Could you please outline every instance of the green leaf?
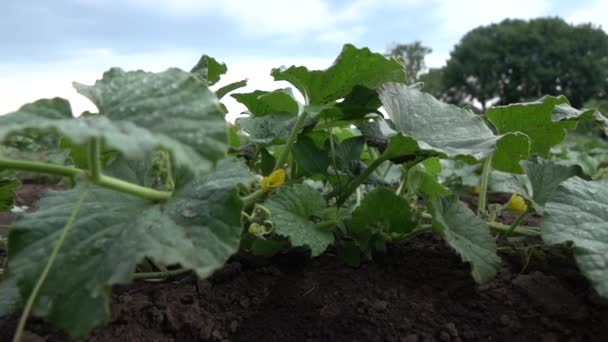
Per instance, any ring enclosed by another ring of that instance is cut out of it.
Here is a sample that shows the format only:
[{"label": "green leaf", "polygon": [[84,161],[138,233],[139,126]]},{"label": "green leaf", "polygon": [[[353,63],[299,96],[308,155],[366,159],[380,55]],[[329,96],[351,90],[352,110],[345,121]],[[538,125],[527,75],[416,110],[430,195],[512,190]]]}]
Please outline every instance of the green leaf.
[{"label": "green leaf", "polygon": [[[398,130],[417,141],[421,148],[425,150],[431,150],[451,158],[459,157],[471,161],[483,159],[495,150],[495,158],[501,162],[494,168],[511,170],[519,167],[517,158],[527,158],[528,154],[527,142],[528,138],[521,134],[509,134],[502,136],[496,136],[480,117],[468,110],[440,102],[432,96],[403,84],[389,83],[380,88],[380,98],[388,114]],[[501,139],[510,139],[508,144],[500,144]],[[497,145],[503,147],[497,150]]]},{"label": "green leaf", "polygon": [[195,74],[208,84],[209,86],[213,85],[219,81],[222,75],[227,72],[227,67],[224,63],[220,63],[212,57],[205,55],[203,55],[199,60],[197,64],[192,68],[190,72]]},{"label": "green leaf", "polygon": [[300,91],[307,100],[307,104],[327,104],[349,95],[355,86],[362,86],[371,89],[376,89],[385,82],[405,82],[405,76],[401,64],[378,53],[374,53],[366,48],[358,49],[352,45],[346,44],[332,66],[325,70],[309,70],[305,67],[298,67],[292,66],[288,68],[275,69],[270,73],[276,81],[282,80],[290,82]]},{"label": "green leaf", "polygon": [[417,164],[408,170],[407,187],[409,192],[414,194],[419,193],[432,196],[439,195],[446,195],[450,193],[450,190],[442,185],[438,181],[438,175],[441,171],[441,165],[438,158],[430,158]]},{"label": "green leaf", "polygon": [[395,237],[411,232],[417,226],[417,219],[406,199],[397,195],[388,188],[376,188],[364,197],[360,205],[356,208],[352,214],[352,224],[351,229],[353,234],[363,246],[368,247],[372,236],[378,234],[382,235],[387,234],[390,236],[396,235]]},{"label": "green leaf", "polygon": [[267,239],[260,239],[256,238],[251,244],[251,252],[255,255],[266,257],[271,257],[284,250],[288,247],[287,243],[283,241],[279,241]]},{"label": "green leaf", "polygon": [[506,106],[499,106],[488,109],[487,116],[489,120],[498,130],[500,134],[505,134],[511,132],[521,132],[527,135],[530,139],[530,153],[547,157],[551,147],[556,145],[562,141],[566,135],[566,129],[575,127],[576,123],[567,121],[555,122],[552,117],[554,110],[557,105],[567,103],[567,99],[563,96],[557,97],[547,96],[537,101],[525,103],[514,104]]},{"label": "green leaf", "polygon": [[237,81],[224,86],[220,88],[215,92],[217,97],[221,99],[226,95],[231,92],[237,89],[247,86],[247,80],[245,79],[246,80]]},{"label": "green leaf", "polygon": [[276,158],[271,154],[270,154],[266,148],[262,148],[260,151],[261,159],[260,164],[260,168],[263,176],[267,176],[273,172],[276,162]]},{"label": "green leaf", "polygon": [[296,117],[299,111],[299,104],[295,98],[290,88],[286,88],[284,89],[278,89],[271,92],[257,90],[251,93],[232,94],[231,96],[247,107],[252,116],[262,116],[270,114],[283,113],[289,113]]},{"label": "green leaf", "polygon": [[300,170],[304,171],[305,175],[326,174],[331,160],[327,152],[317,147],[312,139],[306,136],[300,136],[292,148],[293,155]]},{"label": "green leaf", "polygon": [[422,142],[419,144],[414,138],[407,136],[400,132],[388,137],[388,143],[386,148],[381,155],[382,158],[389,160],[399,159],[402,163],[406,161],[413,163],[421,161],[429,157],[439,156],[446,157],[446,155],[440,152],[436,151],[426,143]]},{"label": "green leaf", "polygon": [[572,177],[561,184],[545,206],[545,213],[541,228],[542,238],[546,243],[555,244],[571,241],[574,245],[574,253],[578,266],[601,296],[608,298],[608,183],[586,181],[578,177]]},{"label": "green leaf", "polygon": [[446,241],[462,258],[466,262],[470,263],[472,271],[472,275],[476,282],[483,283],[487,281],[495,275],[498,271],[500,262],[500,258],[496,255],[496,245],[494,237],[490,234],[490,230],[486,223],[472,212],[465,204],[461,202],[454,196],[432,198],[430,202],[432,208],[433,218],[433,228],[439,232],[444,237]]},{"label": "green leaf", "polygon": [[[361,156],[366,139],[362,136],[355,136],[344,140],[340,143],[334,141],[334,145],[336,161],[340,170],[349,170],[352,161],[359,161],[361,158]],[[331,150],[330,140],[327,140],[325,144],[325,149],[329,151]]]},{"label": "green leaf", "polygon": [[0,213],[7,211],[13,208],[14,200],[16,193],[17,188],[21,185],[19,180],[15,176],[14,172],[9,170],[2,170],[0,173]]},{"label": "green leaf", "polygon": [[287,237],[293,246],[305,246],[310,248],[312,256],[318,256],[333,242],[334,238],[332,230],[317,228],[313,220],[325,206],[325,201],[321,193],[308,186],[300,184],[290,186],[283,186],[271,195],[264,205],[271,212],[271,219],[274,224],[276,234]]},{"label": "green leaf", "polygon": [[76,144],[84,144],[94,137],[102,138],[108,148],[117,150],[129,158],[142,159],[149,153],[159,147],[165,148],[171,152],[177,164],[201,172],[209,171],[218,160],[225,156],[227,149],[227,126],[217,98],[204,84],[191,74],[173,68],[161,73],[149,73],[141,71],[127,72],[114,68],[105,73],[102,80],[98,80],[93,87],[75,83],[74,85],[80,93],[85,95],[95,103],[99,110],[100,114],[73,119],[68,102],[62,99],[40,100],[25,106],[13,113],[0,117],[0,141],[4,141],[11,135],[30,130],[41,132],[56,132],[66,137]]},{"label": "green leaf", "polygon": [[581,168],[577,166],[569,166],[558,164],[552,161],[536,157],[530,160],[522,162],[523,167],[530,183],[532,190],[532,197],[527,194],[521,194],[532,200],[536,210],[540,213],[543,213],[543,208],[546,203],[551,200],[555,192],[560,184],[567,179],[574,176],[581,176],[583,173]]},{"label": "green leaf", "polygon": [[283,143],[288,139],[291,129],[295,123],[296,119],[294,116],[288,113],[277,113],[256,117],[241,117],[236,119],[235,123],[239,126],[246,132],[250,134],[250,141],[261,144],[268,145]]},{"label": "green leaf", "polygon": [[[200,277],[206,277],[223,265],[230,256],[238,250],[241,235],[240,214],[242,206],[237,190],[238,184],[250,182],[251,177],[247,168],[235,159],[221,161],[215,170],[204,177],[194,179],[176,191],[175,197],[163,204],[155,204],[124,194],[101,188],[92,188],[83,205],[47,279],[35,304],[34,312],[75,336],[83,336],[94,327],[107,322],[109,318],[108,299],[111,285],[129,282],[137,264],[146,256],[163,265],[179,264],[183,267],[194,270]],[[37,211],[26,214],[16,222],[9,235],[9,278],[17,282],[22,298],[28,297],[79,194],[80,188],[60,192],[52,191],[39,202]],[[143,178],[140,171],[132,170],[136,178]]]}]

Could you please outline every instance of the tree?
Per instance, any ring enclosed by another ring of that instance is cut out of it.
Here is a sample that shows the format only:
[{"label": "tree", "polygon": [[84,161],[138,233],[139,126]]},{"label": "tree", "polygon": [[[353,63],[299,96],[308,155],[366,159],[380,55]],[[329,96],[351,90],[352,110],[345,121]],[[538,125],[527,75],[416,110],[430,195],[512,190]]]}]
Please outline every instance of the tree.
[{"label": "tree", "polygon": [[421,41],[415,41],[414,43],[408,44],[399,44],[395,43],[389,50],[386,56],[391,56],[397,58],[402,64],[405,70],[406,76],[408,83],[417,83],[421,72],[425,70],[425,66],[424,59],[426,55],[432,52],[430,48],[422,45]]},{"label": "tree", "polygon": [[444,71],[445,99],[456,104],[480,105],[483,112],[488,105],[495,103],[500,105],[536,99],[544,95],[566,95],[574,107],[580,107],[590,98],[601,99],[606,98],[608,81],[608,36],[602,29],[591,24],[571,25],[559,18],[539,18],[528,21],[507,19],[499,23],[477,28],[466,34],[452,52]]}]

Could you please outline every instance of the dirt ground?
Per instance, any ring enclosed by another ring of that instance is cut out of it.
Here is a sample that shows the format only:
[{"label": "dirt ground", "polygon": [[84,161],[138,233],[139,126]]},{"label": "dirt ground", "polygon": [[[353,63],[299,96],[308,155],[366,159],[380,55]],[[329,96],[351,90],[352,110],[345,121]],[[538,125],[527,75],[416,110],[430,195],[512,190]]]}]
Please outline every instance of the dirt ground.
[{"label": "dirt ground", "polygon": [[[95,329],[85,341],[408,341],[608,341],[608,300],[599,297],[580,274],[570,257],[547,250],[543,257],[526,258],[522,253],[502,254],[504,261],[500,274],[488,283],[479,286],[473,282],[467,265],[437,236],[426,234],[412,240],[389,246],[388,251],[357,268],[346,266],[332,249],[315,259],[294,252],[263,260],[243,253],[236,256],[210,279],[200,281],[192,275],[186,275],[161,283],[140,282],[114,288],[111,305],[112,320],[108,325]],[[71,341],[65,335],[33,317],[27,325],[27,341]],[[17,315],[0,319],[0,341],[9,341],[17,322]]]}]

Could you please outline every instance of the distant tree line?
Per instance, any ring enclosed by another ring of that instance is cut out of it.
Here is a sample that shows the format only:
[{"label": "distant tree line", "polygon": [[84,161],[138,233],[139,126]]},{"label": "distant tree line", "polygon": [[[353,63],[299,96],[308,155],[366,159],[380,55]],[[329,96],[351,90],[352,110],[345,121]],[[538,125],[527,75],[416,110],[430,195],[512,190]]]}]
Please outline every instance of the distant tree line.
[{"label": "distant tree line", "polygon": [[605,103],[608,99],[608,36],[602,29],[591,24],[571,25],[559,18],[540,18],[527,21],[507,19],[499,23],[476,28],[466,34],[454,48],[446,65],[441,68],[426,69],[423,58],[432,51],[419,41],[409,44],[394,44],[386,54],[402,60],[409,82],[424,82],[424,90],[443,100],[460,106],[468,105],[480,112],[485,112],[488,106],[534,100],[546,95],[565,95],[574,107],[580,108],[591,101]]}]

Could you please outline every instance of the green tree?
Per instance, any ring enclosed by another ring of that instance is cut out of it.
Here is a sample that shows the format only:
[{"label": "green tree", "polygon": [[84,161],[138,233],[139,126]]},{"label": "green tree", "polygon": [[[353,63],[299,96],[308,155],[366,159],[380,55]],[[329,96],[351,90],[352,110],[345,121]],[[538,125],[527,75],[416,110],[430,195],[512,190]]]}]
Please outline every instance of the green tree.
[{"label": "green tree", "polygon": [[410,44],[402,44],[394,43],[393,45],[385,55],[395,57],[404,67],[408,83],[415,83],[419,81],[419,75],[426,69],[424,61],[427,54],[431,53],[432,49],[423,45],[420,41],[416,41]]},{"label": "green tree", "polygon": [[608,35],[601,29],[590,24],[570,25],[560,18],[539,18],[528,21],[507,19],[499,23],[477,28],[467,33],[455,47],[445,68],[443,81],[446,88],[444,99],[460,105],[467,104],[480,105],[483,112],[491,104],[506,104],[536,99],[544,95],[566,95],[574,107],[582,107],[585,102],[591,98],[606,99],[608,74]]},{"label": "green tree", "polygon": [[425,73],[421,74],[418,81],[423,82],[424,85],[422,90],[429,93],[438,99],[444,99],[445,87],[443,80],[444,76],[444,68],[431,68]]}]

